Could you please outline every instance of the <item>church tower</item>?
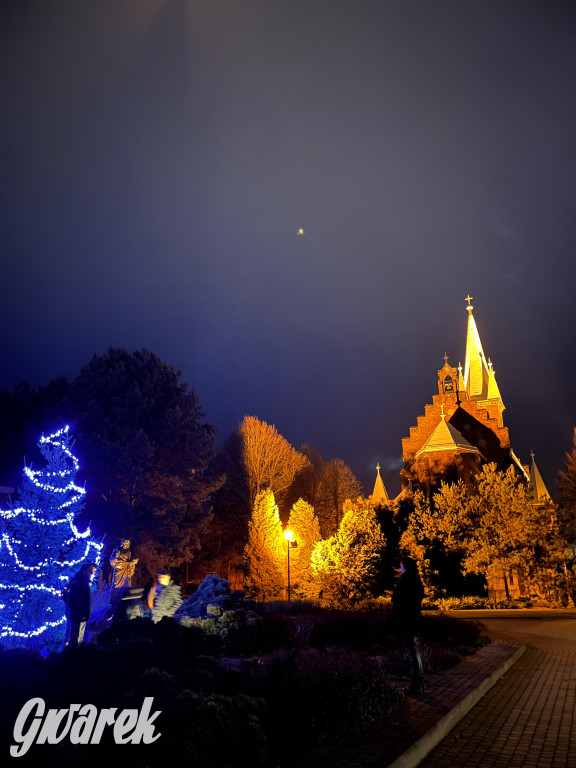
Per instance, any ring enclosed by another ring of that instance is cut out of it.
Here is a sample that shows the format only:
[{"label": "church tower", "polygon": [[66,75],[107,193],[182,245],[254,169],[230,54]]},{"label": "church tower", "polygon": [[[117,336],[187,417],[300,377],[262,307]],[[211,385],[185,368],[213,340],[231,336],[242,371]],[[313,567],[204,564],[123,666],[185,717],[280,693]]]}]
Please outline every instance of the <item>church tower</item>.
[{"label": "church tower", "polygon": [[499,470],[515,464],[521,473],[525,472],[511,450],[508,430],[503,423],[504,404],[498,386],[492,362],[486,357],[473,313],[472,297],[467,296],[467,330],[464,368],[460,363],[457,367],[449,365],[449,357],[444,355],[444,365],[438,372],[438,392],[432,396],[432,402],[425,405],[424,414],[418,417],[416,425],[410,428],[410,435],[402,440],[404,467],[401,473],[402,487],[406,488],[411,484],[429,494],[436,490],[442,480],[451,481],[461,479],[467,482],[487,462],[495,462]]}]

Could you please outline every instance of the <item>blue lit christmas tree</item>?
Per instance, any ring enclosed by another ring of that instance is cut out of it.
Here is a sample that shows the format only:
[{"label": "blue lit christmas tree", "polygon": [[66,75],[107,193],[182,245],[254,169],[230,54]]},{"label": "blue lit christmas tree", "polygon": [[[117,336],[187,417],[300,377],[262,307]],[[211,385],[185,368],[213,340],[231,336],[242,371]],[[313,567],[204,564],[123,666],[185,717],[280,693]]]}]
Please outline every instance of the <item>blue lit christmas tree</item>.
[{"label": "blue lit christmas tree", "polygon": [[20,506],[0,511],[0,643],[7,648],[22,646],[37,649],[55,650],[62,639],[66,624],[64,602],[61,597],[63,589],[85,561],[98,563],[102,545],[91,538],[91,530],[79,531],[74,521],[84,505],[85,490],[74,482],[80,464],[72,451],[72,443],[67,426],[47,437],[41,436],[38,446],[47,465],[45,470],[35,470],[28,466],[24,467],[24,483],[20,491]]}]

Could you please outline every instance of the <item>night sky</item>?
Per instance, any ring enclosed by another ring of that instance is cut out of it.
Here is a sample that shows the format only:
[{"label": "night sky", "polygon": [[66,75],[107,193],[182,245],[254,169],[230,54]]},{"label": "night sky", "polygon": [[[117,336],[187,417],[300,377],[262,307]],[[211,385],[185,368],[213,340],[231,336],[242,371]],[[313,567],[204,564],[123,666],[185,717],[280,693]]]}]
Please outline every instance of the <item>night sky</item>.
[{"label": "night sky", "polygon": [[223,440],[246,413],[273,423],[296,447],[304,441],[345,460],[370,492],[378,459],[389,491],[398,492],[402,440],[435,391],[445,351],[453,365],[464,359],[468,292],[487,356],[493,360],[514,451],[527,463],[532,448],[550,491],[576,425],[574,315],[576,236],[576,11],[574,2],[291,0],[2,0],[0,7],[0,208],[2,361],[0,387],[11,388],[21,379],[40,386],[59,374],[74,377],[82,365],[112,344],[132,350],[145,346],[182,371]]}]

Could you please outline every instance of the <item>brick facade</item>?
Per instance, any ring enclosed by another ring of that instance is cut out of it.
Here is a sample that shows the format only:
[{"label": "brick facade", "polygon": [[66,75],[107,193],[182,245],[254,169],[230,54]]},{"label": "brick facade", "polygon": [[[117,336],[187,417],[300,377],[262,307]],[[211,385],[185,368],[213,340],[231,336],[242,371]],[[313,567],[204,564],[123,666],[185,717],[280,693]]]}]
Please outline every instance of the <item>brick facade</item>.
[{"label": "brick facade", "polygon": [[[404,467],[401,473],[402,487],[406,488],[411,482],[413,488],[421,488],[427,495],[439,486],[441,480],[451,481],[459,479],[466,481],[480,470],[483,463],[494,460],[501,469],[509,464],[510,439],[508,429],[503,425],[502,414],[504,407],[501,398],[483,399],[469,399],[463,383],[461,369],[452,367],[446,362],[438,372],[438,391],[425,406],[423,415],[418,416],[416,425],[409,428],[409,436],[402,439]],[[440,422],[443,413],[450,424],[456,428],[469,443],[478,449],[480,455],[461,451],[455,447],[454,451],[444,450],[417,456]]]}]

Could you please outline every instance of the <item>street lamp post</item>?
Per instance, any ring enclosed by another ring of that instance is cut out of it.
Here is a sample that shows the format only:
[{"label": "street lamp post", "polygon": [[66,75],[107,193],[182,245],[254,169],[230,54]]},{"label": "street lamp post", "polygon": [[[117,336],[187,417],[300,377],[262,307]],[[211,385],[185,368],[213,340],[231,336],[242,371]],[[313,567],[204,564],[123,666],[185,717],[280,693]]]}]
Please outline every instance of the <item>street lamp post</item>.
[{"label": "street lamp post", "polygon": [[284,536],[287,541],[287,597],[288,601],[291,601],[290,571],[290,551],[291,547],[297,547],[297,542],[293,538],[293,533],[289,530],[284,531]]}]

